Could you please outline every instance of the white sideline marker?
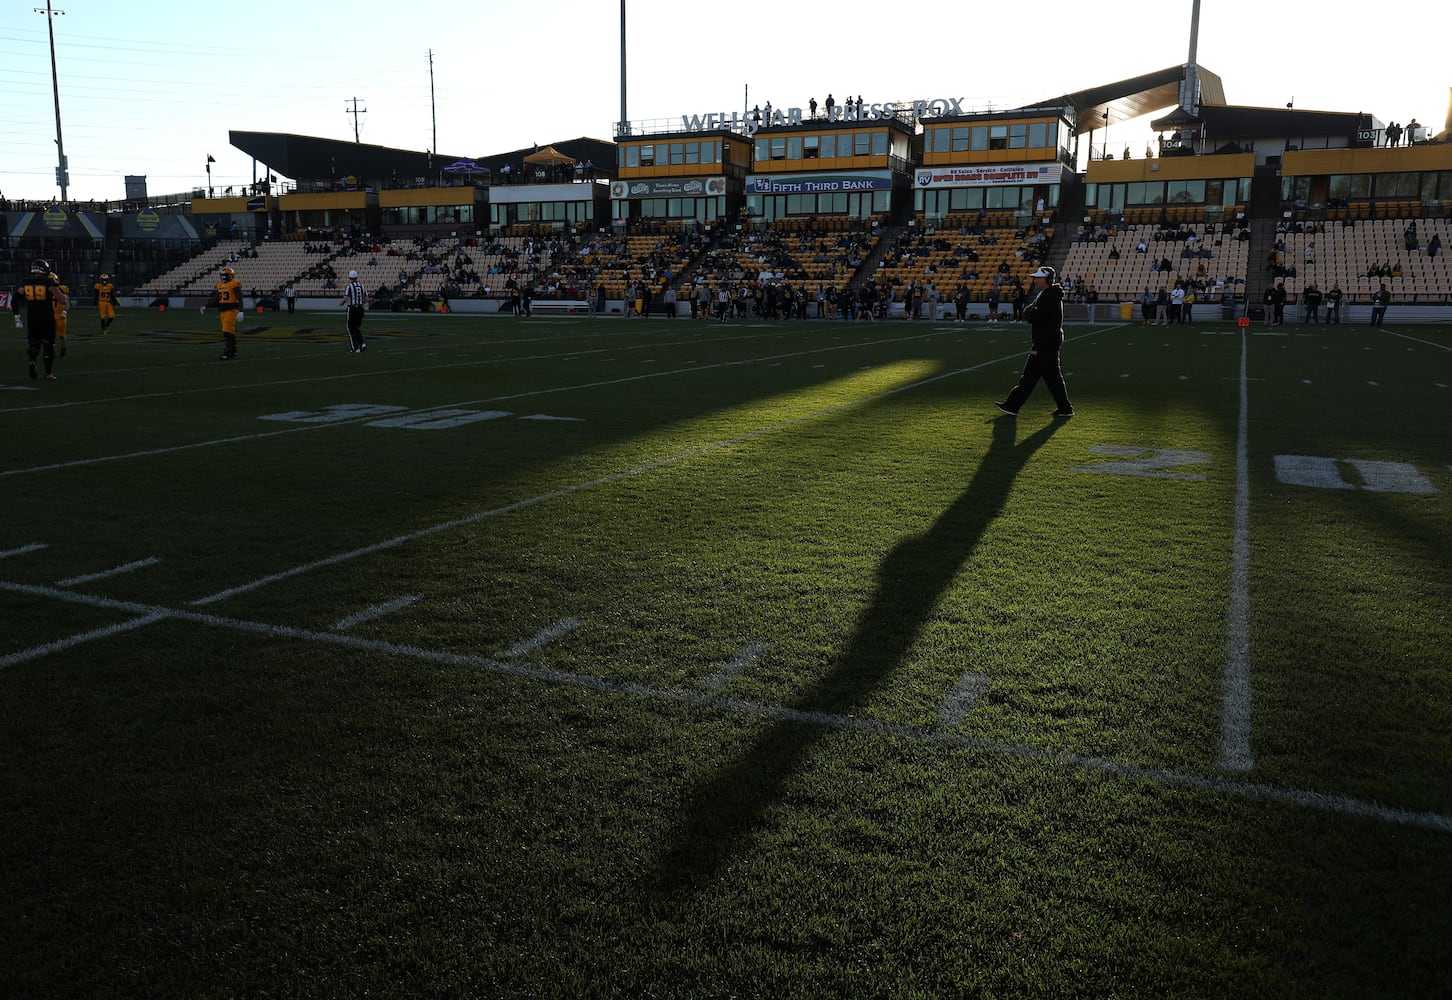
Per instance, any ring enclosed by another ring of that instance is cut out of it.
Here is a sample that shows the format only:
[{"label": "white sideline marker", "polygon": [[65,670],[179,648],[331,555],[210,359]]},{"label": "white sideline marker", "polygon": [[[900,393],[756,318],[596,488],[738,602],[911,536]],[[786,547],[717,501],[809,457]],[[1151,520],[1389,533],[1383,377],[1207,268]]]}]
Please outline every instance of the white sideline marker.
[{"label": "white sideline marker", "polygon": [[988,692],[989,680],[987,676],[970,672],[963,675],[952,693],[940,708],[939,721],[943,726],[953,726],[958,724],[969,714],[976,703]]},{"label": "white sideline marker", "polygon": [[1217,765],[1223,770],[1243,773],[1252,770],[1253,760],[1250,743],[1251,720],[1249,563],[1250,559],[1250,497],[1248,459],[1248,416],[1247,339],[1243,334],[1240,373],[1239,412],[1237,439],[1236,478],[1232,546],[1232,566],[1226,636],[1226,660],[1222,682],[1222,719],[1220,756]]},{"label": "white sideline marker", "polygon": [[364,609],[352,615],[339,620],[330,627],[334,630],[342,631],[363,623],[401,610],[415,603],[420,598],[410,595]]},{"label": "white sideline marker", "polygon": [[753,643],[742,650],[731,660],[725,664],[715,673],[702,682],[702,687],[708,691],[717,691],[744,672],[747,668],[769,650],[769,643]]},{"label": "white sideline marker", "polygon": [[156,564],[162,561],[157,557],[149,557],[96,573],[81,575],[57,581],[56,586],[68,587],[95,581],[141,569]]},{"label": "white sideline marker", "polygon": [[10,550],[0,551],[0,559],[23,555],[42,550],[48,547],[46,543],[32,543]]},{"label": "white sideline marker", "polygon": [[513,659],[527,654],[567,634],[580,626],[581,622],[574,618],[565,618],[538,633],[534,636],[510,647],[502,652],[501,656],[506,659]]}]

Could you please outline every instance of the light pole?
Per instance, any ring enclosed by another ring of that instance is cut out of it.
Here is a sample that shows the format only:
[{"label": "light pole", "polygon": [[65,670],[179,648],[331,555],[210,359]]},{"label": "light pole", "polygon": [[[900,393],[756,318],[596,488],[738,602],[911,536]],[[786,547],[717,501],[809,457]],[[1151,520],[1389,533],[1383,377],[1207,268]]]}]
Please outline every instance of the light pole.
[{"label": "light pole", "polygon": [[215,162],[214,156],[208,154],[206,162],[207,186],[207,196],[210,198],[213,192],[211,176],[211,164]]},{"label": "light pole", "polygon": [[627,111],[627,59],[626,36],[626,0],[621,0],[620,9],[620,126],[621,134],[629,134]]},{"label": "light pole", "polygon": [[53,25],[55,17],[64,15],[64,11],[51,9],[51,0],[47,0],[46,9],[34,8],[33,12],[46,14],[50,48],[56,127],[56,141],[58,149],[58,163],[56,179],[61,191],[61,201],[67,201],[68,174],[66,157],[64,153],[61,122]]}]

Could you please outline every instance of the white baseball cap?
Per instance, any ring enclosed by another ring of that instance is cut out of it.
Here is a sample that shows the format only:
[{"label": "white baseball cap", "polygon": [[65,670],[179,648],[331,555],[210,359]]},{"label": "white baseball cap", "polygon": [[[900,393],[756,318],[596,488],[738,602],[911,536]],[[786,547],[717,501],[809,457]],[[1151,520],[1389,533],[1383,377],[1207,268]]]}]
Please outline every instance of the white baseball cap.
[{"label": "white baseball cap", "polygon": [[1043,277],[1053,281],[1056,276],[1055,270],[1051,267],[1046,266],[1042,266],[1034,272],[1030,277]]},{"label": "white baseball cap", "polygon": [[350,270],[347,276],[351,279],[355,279],[359,276],[357,270]]}]

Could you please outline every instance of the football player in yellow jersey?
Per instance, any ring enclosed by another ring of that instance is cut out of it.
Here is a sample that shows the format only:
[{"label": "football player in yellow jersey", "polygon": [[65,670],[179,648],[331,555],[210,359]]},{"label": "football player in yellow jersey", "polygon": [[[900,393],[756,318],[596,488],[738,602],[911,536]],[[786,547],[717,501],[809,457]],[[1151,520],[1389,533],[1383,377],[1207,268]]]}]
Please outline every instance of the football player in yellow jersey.
[{"label": "football player in yellow jersey", "polygon": [[[29,276],[16,287],[11,299],[16,325],[26,329],[28,344],[29,376],[32,380],[38,377],[36,362],[38,357],[43,357],[46,378],[53,380],[56,302],[62,307],[68,305],[68,299],[50,275],[48,262],[38,259],[32,262]],[[26,315],[24,323],[20,317],[23,302]]]},{"label": "football player in yellow jersey", "polygon": [[61,282],[57,274],[51,271],[50,278],[56,282],[59,289],[66,297],[66,302],[57,301],[53,302],[53,313],[56,336],[59,347],[59,357],[65,357],[67,353],[66,341],[69,291],[68,286]]},{"label": "football player in yellow jersey", "polygon": [[[215,291],[208,305],[215,306],[219,311],[224,343],[224,352],[220,360],[233,360],[237,359],[236,338],[236,327],[243,315],[242,290],[233,268],[227,266],[222,269],[221,278],[215,284]],[[208,306],[203,306],[200,310],[204,313]]]},{"label": "football player in yellow jersey", "polygon": [[96,300],[101,326],[101,331],[104,335],[109,332],[109,328],[115,317],[117,301],[114,284],[110,281],[109,275],[102,273],[93,287],[96,295]]}]

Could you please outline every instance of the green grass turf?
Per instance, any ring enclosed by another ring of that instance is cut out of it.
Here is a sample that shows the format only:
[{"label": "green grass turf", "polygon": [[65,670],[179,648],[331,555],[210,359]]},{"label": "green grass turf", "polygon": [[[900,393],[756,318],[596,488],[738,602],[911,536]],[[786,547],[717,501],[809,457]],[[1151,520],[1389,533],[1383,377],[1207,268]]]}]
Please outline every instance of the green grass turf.
[{"label": "green grass turf", "polygon": [[[449,996],[549,997],[1430,996],[1452,992],[1452,655],[1452,456],[1447,437],[1452,331],[1435,327],[1253,329],[1075,326],[1063,358],[1079,417],[1055,423],[1042,387],[1014,422],[992,410],[1014,380],[1027,339],[1023,326],[368,317],[369,353],[350,357],[335,315],[250,316],[237,363],[219,363],[213,316],[129,312],[105,339],[76,328],[56,383],[25,379],[20,338],[0,382],[0,622],[3,996]],[[1252,770],[1219,770],[1245,353]],[[1347,489],[1312,488],[1277,476],[1276,455],[1333,458]],[[1370,460],[1415,469],[1432,492],[1388,492]],[[59,584],[149,559],[129,572]]]}]

